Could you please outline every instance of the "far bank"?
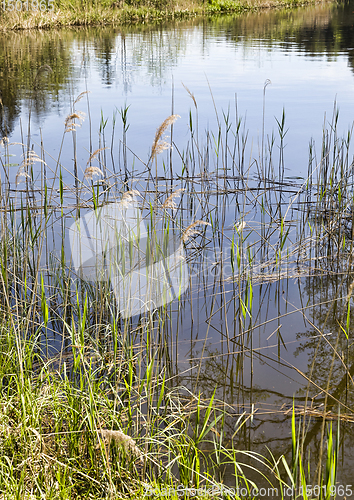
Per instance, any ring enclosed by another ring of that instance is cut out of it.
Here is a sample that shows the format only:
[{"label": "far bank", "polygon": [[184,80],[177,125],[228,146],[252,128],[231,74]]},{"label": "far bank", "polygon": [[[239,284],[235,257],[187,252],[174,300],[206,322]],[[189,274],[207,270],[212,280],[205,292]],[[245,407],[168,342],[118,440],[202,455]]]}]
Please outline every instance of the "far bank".
[{"label": "far bank", "polygon": [[135,0],[121,1],[111,0],[2,0],[0,4],[0,31],[31,29],[39,29],[58,28],[66,26],[88,26],[121,25],[169,20],[190,18],[203,15],[208,16],[224,13],[241,13],[252,12],[266,9],[285,8],[295,8],[309,4],[324,3],[312,0],[209,0],[202,1],[198,0],[151,0],[145,1]]}]

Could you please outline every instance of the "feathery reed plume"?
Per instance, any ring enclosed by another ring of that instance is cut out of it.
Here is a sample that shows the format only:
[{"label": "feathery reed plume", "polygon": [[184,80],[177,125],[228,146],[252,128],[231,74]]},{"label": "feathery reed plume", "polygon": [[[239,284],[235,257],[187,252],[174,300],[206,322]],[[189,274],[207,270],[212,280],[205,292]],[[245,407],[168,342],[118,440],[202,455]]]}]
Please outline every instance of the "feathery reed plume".
[{"label": "feathery reed plume", "polygon": [[[77,127],[81,127],[82,121],[83,123],[86,114],[80,111],[75,112],[68,115],[64,123],[65,123],[65,133],[72,131],[75,131]],[[77,123],[73,120],[79,120],[79,123]]]},{"label": "feathery reed plume", "polygon": [[30,179],[30,175],[25,171],[24,166],[21,165],[21,166],[18,171],[15,180],[15,184],[17,185],[24,180],[28,178],[29,179]]},{"label": "feathery reed plume", "polygon": [[165,201],[162,206],[163,209],[176,209],[177,207],[176,203],[174,202],[174,198],[178,197],[184,190],[184,188],[180,188],[173,192]]},{"label": "feathery reed plume", "polygon": [[143,461],[142,453],[138,447],[133,439],[129,436],[120,431],[116,431],[112,430],[103,429],[98,431],[99,436],[107,447],[108,449],[112,442],[116,443],[117,445],[122,447],[126,452],[135,457],[140,459],[140,461]]},{"label": "feathery reed plume", "polygon": [[131,190],[124,193],[121,200],[120,201],[121,206],[129,206],[134,200],[134,196],[140,196],[140,195],[139,191],[135,190]]},{"label": "feathery reed plume", "polygon": [[192,99],[194,103],[196,110],[197,108],[197,103],[194,95],[188,88],[188,87],[183,84],[183,81],[182,84],[185,89],[189,95]]},{"label": "feathery reed plume", "polygon": [[90,166],[86,168],[84,172],[84,178],[90,180],[92,180],[93,176],[98,175],[103,175],[103,172],[98,167]]},{"label": "feathery reed plume", "polygon": [[185,230],[183,233],[182,240],[184,242],[185,242],[194,234],[199,234],[199,231],[195,229],[196,226],[201,225],[210,225],[210,223],[201,220],[197,220],[189,225]]},{"label": "feathery reed plume", "polygon": [[25,156],[18,170],[15,180],[15,184],[18,185],[22,180],[22,178],[24,178],[23,180],[30,177],[26,170],[27,167],[32,165],[36,162],[42,163],[46,166],[46,162],[40,158],[39,157],[33,150],[29,151],[20,156]]},{"label": "feathery reed plume", "polygon": [[105,147],[102,147],[104,148],[100,148],[94,151],[90,156],[88,160],[86,165],[89,165],[93,159],[96,159],[97,154],[102,151],[109,148]]},{"label": "feathery reed plume", "polygon": [[90,91],[83,91],[85,92],[81,92],[76,99],[73,104],[73,106],[82,99],[84,95],[90,93]]},{"label": "feathery reed plume", "polygon": [[34,163],[35,162],[45,163],[45,161],[41,159],[35,151],[31,150],[21,155],[23,157],[25,157],[22,163],[22,165],[29,165]]},{"label": "feathery reed plume", "polygon": [[167,117],[157,130],[155,136],[152,146],[151,155],[151,162],[159,154],[164,150],[168,148],[169,144],[165,141],[162,140],[162,136],[166,129],[176,121],[180,116],[178,115],[171,115]]},{"label": "feathery reed plume", "polygon": [[0,141],[0,146],[3,147],[4,145],[9,143],[9,138],[7,137],[3,137]]}]

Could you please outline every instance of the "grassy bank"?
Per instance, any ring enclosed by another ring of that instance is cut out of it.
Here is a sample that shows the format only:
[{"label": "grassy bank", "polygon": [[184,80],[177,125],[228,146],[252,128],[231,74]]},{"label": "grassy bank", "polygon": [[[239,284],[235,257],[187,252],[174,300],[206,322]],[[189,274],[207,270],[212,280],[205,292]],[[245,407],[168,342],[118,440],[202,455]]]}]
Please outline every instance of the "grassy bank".
[{"label": "grassy bank", "polygon": [[66,0],[45,0],[41,1],[3,0],[0,6],[0,30],[4,31],[11,30],[39,28],[40,29],[73,26],[119,25],[126,24],[180,19],[204,15],[208,16],[221,13],[244,13],[269,8],[291,8],[317,2],[314,0],[206,0],[202,2],[197,0],[149,0],[145,2],[138,0],[119,1],[105,0],[98,1],[94,0],[85,0],[81,2],[77,0],[70,1]]}]

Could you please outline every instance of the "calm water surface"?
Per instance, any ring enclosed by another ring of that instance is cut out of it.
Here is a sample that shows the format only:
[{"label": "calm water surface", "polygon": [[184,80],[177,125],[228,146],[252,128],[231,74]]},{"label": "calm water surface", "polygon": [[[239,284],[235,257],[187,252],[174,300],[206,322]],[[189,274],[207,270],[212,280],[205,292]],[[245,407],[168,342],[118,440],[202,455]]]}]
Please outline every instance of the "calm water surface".
[{"label": "calm water surface", "polygon": [[[173,156],[168,152],[163,155],[168,173],[171,165],[175,175],[183,174],[183,164],[178,153],[186,150],[191,137],[189,127],[190,111],[194,129],[200,143],[211,133],[217,142],[218,119],[224,128],[226,119],[234,125],[241,118],[241,127],[248,136],[245,154],[252,178],[257,176],[257,164],[262,146],[262,131],[264,126],[265,150],[274,139],[276,152],[279,144],[278,123],[285,111],[285,176],[299,182],[307,176],[310,139],[314,140],[313,156],[320,154],[323,124],[332,120],[335,101],[339,107],[338,132],[343,136],[351,129],[354,116],[354,3],[322,5],[290,11],[283,11],[195,20],[177,24],[133,27],[128,29],[81,29],[56,32],[13,33],[0,36],[0,88],[2,95],[1,135],[9,137],[11,142],[26,142],[28,120],[31,113],[31,143],[36,150],[42,139],[49,166],[51,157],[56,158],[61,146],[65,120],[75,99],[81,92],[90,91],[75,107],[87,115],[76,135],[78,171],[81,178],[91,152],[102,146],[111,147],[104,153],[112,171],[124,169],[121,140],[123,136],[120,112],[127,105],[127,150],[128,180],[144,170],[156,129],[171,112],[180,115],[173,128]],[[333,275],[325,278],[291,276],[260,282],[254,290],[252,344],[255,354],[243,357],[243,365],[232,373],[229,352],[239,353],[238,309],[233,302],[234,286],[228,281],[215,293],[215,270],[210,268],[218,261],[222,248],[213,248],[207,258],[208,270],[200,287],[200,269],[195,275],[192,287],[185,297],[185,315],[177,314],[175,318],[173,357],[180,369],[190,371],[180,380],[210,397],[218,381],[219,395],[239,413],[255,407],[259,411],[239,437],[240,445],[262,452],[267,444],[275,454],[291,452],[290,421],[284,411],[290,408],[295,394],[298,404],[304,403],[307,382],[298,370],[309,376],[317,332],[310,324],[320,322],[327,311],[325,305],[318,306],[338,293],[341,279]],[[342,425],[345,450],[340,480],[345,484],[352,484],[352,424]],[[319,387],[326,387],[326,364],[332,352],[324,346],[320,351],[318,365],[310,375]],[[67,136],[61,154],[65,183],[72,185],[72,147]],[[225,231],[231,228],[237,218],[235,194],[224,207]],[[338,399],[346,399],[349,408],[351,396],[345,393],[339,371],[330,384]],[[307,444],[317,456],[319,425],[315,419],[311,424]],[[54,71],[40,74],[33,85],[37,69],[47,63]],[[337,328],[334,317],[327,322],[326,334]],[[323,400],[323,393],[318,389],[312,393],[319,405]],[[17,168],[15,163],[9,175],[14,188]],[[162,159],[158,164],[158,175],[165,173]],[[227,431],[232,437],[234,421],[229,421]],[[250,221],[257,220],[257,213],[249,215]],[[200,357],[204,360],[199,371]]]},{"label": "calm water surface", "polygon": [[[208,20],[195,20],[175,25],[141,26],[127,30],[111,29],[74,30],[48,33],[12,33],[2,37],[0,54],[1,82],[7,131],[12,139],[20,138],[19,117],[25,122],[28,112],[28,98],[33,92],[30,88],[37,68],[48,63],[54,71],[50,77],[42,78],[35,93],[32,117],[42,130],[44,144],[51,144],[53,152],[58,148],[64,120],[70,110],[70,103],[81,91],[90,90],[90,107],[93,131],[98,130],[101,114],[108,120],[106,132],[111,129],[113,112],[128,104],[128,146],[145,161],[157,127],[173,111],[182,117],[175,127],[174,138],[182,143],[188,134],[188,113],[194,106],[183,85],[194,95],[198,106],[199,132],[216,127],[214,102],[220,116],[230,108],[230,120],[235,123],[235,102],[252,142],[252,155],[257,156],[262,131],[263,101],[263,87],[266,80],[271,80],[265,95],[265,125],[267,134],[277,133],[276,117],[279,121],[284,108],[286,117],[286,167],[289,175],[305,175],[307,171],[308,147],[311,136],[319,143],[325,115],[330,119],[335,100],[340,110],[340,126],[344,133],[352,125],[353,85],[353,4],[335,6],[323,5],[292,11],[269,12],[238,17],[229,16]],[[86,145],[88,125],[78,135],[78,140]]]}]

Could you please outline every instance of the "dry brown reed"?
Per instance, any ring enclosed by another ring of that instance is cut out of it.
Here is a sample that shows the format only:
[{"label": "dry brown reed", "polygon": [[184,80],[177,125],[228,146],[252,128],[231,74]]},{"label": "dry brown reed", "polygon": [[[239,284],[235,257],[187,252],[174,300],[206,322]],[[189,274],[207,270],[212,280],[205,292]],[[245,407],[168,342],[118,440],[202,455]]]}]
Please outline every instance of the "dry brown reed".
[{"label": "dry brown reed", "polygon": [[21,166],[18,171],[15,180],[15,184],[17,185],[21,182],[26,179],[30,179],[30,175],[26,172],[23,166]]}]

